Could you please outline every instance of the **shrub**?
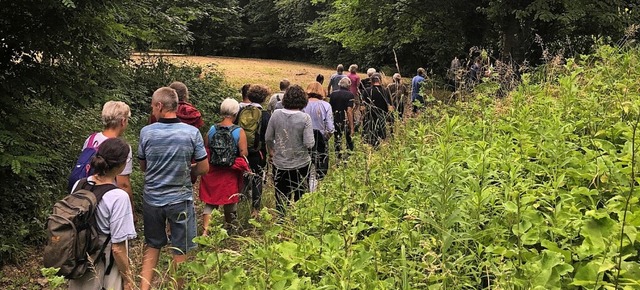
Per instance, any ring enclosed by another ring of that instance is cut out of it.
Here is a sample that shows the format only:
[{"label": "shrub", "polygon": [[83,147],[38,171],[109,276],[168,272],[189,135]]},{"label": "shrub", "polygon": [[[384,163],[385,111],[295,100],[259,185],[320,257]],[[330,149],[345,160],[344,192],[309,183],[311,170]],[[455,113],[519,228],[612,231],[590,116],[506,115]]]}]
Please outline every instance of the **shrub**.
[{"label": "shrub", "polygon": [[[3,181],[3,185],[0,189],[0,210],[3,214],[0,220],[0,264],[9,261],[14,261],[20,256],[25,245],[38,245],[44,241],[46,217],[50,214],[52,204],[66,194],[66,179],[84,141],[91,132],[101,130],[100,113],[103,102],[107,100],[122,100],[132,107],[132,119],[124,138],[131,144],[135,157],[139,130],[146,124],[149,115],[150,98],[153,91],[159,87],[168,85],[171,81],[180,80],[189,86],[193,102],[202,112],[208,125],[216,118],[219,104],[223,98],[232,94],[232,89],[224,83],[222,76],[213,67],[208,67],[206,76],[200,79],[203,69],[198,67],[174,65],[161,59],[144,59],[130,66],[121,67],[120,84],[114,84],[107,95],[97,95],[85,101],[90,104],[84,108],[74,102],[50,102],[47,97],[36,93],[13,99],[12,103],[3,105],[0,114],[4,120],[0,126],[0,177]],[[132,175],[132,185],[138,198],[142,189],[142,175],[135,171]]]}]

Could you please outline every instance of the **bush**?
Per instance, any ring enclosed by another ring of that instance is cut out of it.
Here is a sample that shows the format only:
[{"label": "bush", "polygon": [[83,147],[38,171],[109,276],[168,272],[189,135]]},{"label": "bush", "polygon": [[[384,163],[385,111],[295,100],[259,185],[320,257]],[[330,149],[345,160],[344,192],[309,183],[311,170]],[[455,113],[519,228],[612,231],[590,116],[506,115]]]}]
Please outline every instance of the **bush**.
[{"label": "bush", "polygon": [[330,172],[316,192],[305,195],[282,221],[273,220],[267,211],[263,211],[252,236],[230,239],[220,225],[213,227],[209,236],[197,238],[203,248],[192,262],[185,263],[182,274],[192,288],[295,289],[337,288],[352,289],[583,289],[635,289],[639,282],[640,262],[638,169],[640,110],[639,49],[623,52],[602,46],[593,62],[570,60],[548,82],[534,83],[525,75],[521,86],[504,101],[480,95],[468,102],[436,106],[430,112],[394,129],[396,136],[377,152],[361,145],[351,156],[348,164]]},{"label": "bush", "polygon": [[[119,70],[121,82],[113,87],[104,95],[95,95],[90,99],[84,101],[90,105],[82,107],[74,102],[50,102],[47,96],[36,94],[12,98],[13,102],[2,107],[0,114],[4,121],[0,125],[0,177],[3,181],[3,185],[0,189],[0,210],[3,214],[0,220],[0,264],[16,260],[20,256],[25,245],[38,245],[44,241],[46,217],[50,214],[52,204],[66,194],[66,181],[72,165],[79,154],[82,144],[91,132],[101,130],[100,113],[103,102],[107,100],[122,100],[132,107],[132,118],[128,129],[124,137],[131,144],[135,157],[139,130],[146,124],[150,109],[150,98],[153,91],[159,87],[168,85],[171,81],[181,80],[190,88],[192,102],[202,111],[207,124],[211,124],[217,115],[219,104],[224,97],[232,95],[232,90],[214,68],[208,67],[206,76],[201,79],[203,68],[173,65],[161,59],[144,59],[129,66],[124,66]],[[132,177],[132,184],[136,196],[140,196],[142,188],[142,175],[135,171]]]}]

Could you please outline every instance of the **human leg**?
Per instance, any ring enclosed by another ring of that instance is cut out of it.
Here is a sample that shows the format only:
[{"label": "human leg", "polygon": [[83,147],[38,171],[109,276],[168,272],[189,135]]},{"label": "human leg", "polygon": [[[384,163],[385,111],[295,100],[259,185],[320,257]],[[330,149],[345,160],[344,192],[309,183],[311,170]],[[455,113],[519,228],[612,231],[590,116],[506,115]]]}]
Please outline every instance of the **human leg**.
[{"label": "human leg", "polygon": [[290,173],[291,180],[292,190],[294,197],[294,201],[298,201],[301,197],[308,189],[309,166],[305,166],[295,170],[291,170]]},{"label": "human leg", "polygon": [[155,268],[157,265],[160,253],[160,249],[151,247],[147,244],[144,249],[142,268],[140,275],[141,275],[141,281],[140,290],[147,290],[151,289],[151,285],[155,272]]},{"label": "human leg", "polygon": [[281,170],[274,167],[274,182],[276,202],[276,210],[284,215],[286,207],[289,203],[289,201],[287,197],[290,193],[289,188],[289,182],[287,178],[288,176],[286,170]]},{"label": "human leg", "polygon": [[141,273],[141,290],[149,290],[155,273],[154,270],[157,264],[161,248],[167,244],[166,225],[166,220],[167,218],[164,209],[161,207],[155,207],[143,202],[143,221],[144,225],[143,230],[145,237],[145,248],[143,256],[143,260]]},{"label": "human leg", "polygon": [[212,212],[216,207],[215,205],[205,204],[203,211],[203,216],[202,214],[203,220],[203,236],[207,236],[208,234],[208,229],[210,221],[210,216]]}]

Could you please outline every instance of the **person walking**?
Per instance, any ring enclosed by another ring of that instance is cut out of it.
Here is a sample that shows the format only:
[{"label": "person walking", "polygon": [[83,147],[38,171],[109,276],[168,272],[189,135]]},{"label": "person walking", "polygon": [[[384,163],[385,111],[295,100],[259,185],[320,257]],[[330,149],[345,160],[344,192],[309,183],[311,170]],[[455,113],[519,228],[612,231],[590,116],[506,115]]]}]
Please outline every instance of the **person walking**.
[{"label": "person walking", "polygon": [[386,139],[387,121],[389,114],[393,108],[391,105],[389,95],[385,88],[382,87],[381,82],[381,77],[378,73],[371,76],[372,87],[366,89],[363,95],[363,102],[366,108],[366,112],[364,122],[364,128],[363,133],[365,142],[371,145],[375,148],[379,146],[382,140]]},{"label": "person walking", "polygon": [[329,97],[329,103],[333,111],[333,115],[335,131],[335,137],[334,144],[336,155],[338,162],[344,161],[342,147],[342,140],[344,136],[345,138],[348,151],[353,151],[354,147],[352,136],[354,133],[354,120],[353,111],[355,95],[349,89],[353,87],[350,78],[343,78],[339,83],[340,89],[331,93]]},{"label": "person walking", "polygon": [[406,110],[406,106],[410,103],[408,99],[408,90],[405,84],[402,83],[402,79],[400,73],[395,73],[392,78],[393,82],[386,87],[389,93],[393,107],[397,109],[398,117],[402,120]]},{"label": "person walking", "polygon": [[336,73],[332,75],[331,75],[327,89],[327,92],[330,93],[333,91],[337,91],[339,88],[338,84],[341,79],[345,77],[348,77],[343,74],[344,70],[344,66],[341,64],[339,64],[336,69]]},{"label": "person walking", "polygon": [[[178,106],[178,96],[175,90],[169,87],[163,87],[156,90],[153,94],[151,102],[152,112],[158,122],[146,126],[141,129],[138,149],[138,158],[140,162],[140,168],[144,175],[143,213],[145,244],[141,275],[141,284],[140,289],[146,290],[150,289],[160,254],[160,249],[168,244],[168,238],[164,228],[168,225],[170,229],[174,268],[186,260],[188,252],[196,247],[193,241],[197,231],[193,200],[192,184],[190,177],[202,175],[208,172],[209,166],[202,136],[196,127],[181,122],[176,113]],[[181,288],[182,281],[178,281],[176,288]],[[196,163],[191,163],[192,157]]]},{"label": "person walking", "polygon": [[415,103],[414,105],[415,101],[419,101],[423,107],[425,103],[424,99],[420,93],[421,86],[425,79],[425,72],[424,68],[419,68],[418,67],[416,76],[413,77],[411,85],[411,101],[413,105],[413,113],[417,113],[419,108]]},{"label": "person walking", "polygon": [[293,85],[286,90],[282,102],[284,109],[275,110],[269,121],[266,132],[265,139],[270,158],[274,168],[274,179],[276,202],[276,208],[281,214],[285,214],[286,208],[289,204],[292,197],[294,201],[299,200],[307,189],[308,174],[311,161],[309,151],[315,145],[311,116],[301,111],[308,103],[307,96],[303,88],[298,85]]},{"label": "person walking", "polygon": [[[244,130],[233,123],[240,109],[239,104],[236,100],[228,98],[220,104],[220,114],[223,119],[219,124],[212,125],[204,141],[211,160],[214,153],[211,148],[211,144],[220,144],[232,147],[234,156],[230,166],[217,166],[214,164],[210,164],[209,172],[202,177],[200,185],[199,196],[201,200],[205,203],[203,214],[203,236],[208,236],[208,228],[211,212],[219,206],[223,206],[225,223],[228,228],[231,228],[236,220],[237,214],[237,205],[239,201],[239,194],[241,190],[243,182],[243,172],[250,171],[246,156],[248,155],[247,148],[247,138]],[[223,134],[230,134],[233,139],[233,144],[224,144],[225,140]]]},{"label": "person walking", "polygon": [[253,174],[245,177],[245,189],[242,194],[250,194],[252,199],[252,217],[257,217],[258,213],[262,206],[261,201],[264,179],[264,174],[266,171],[266,161],[267,153],[265,139],[265,133],[271,115],[269,111],[263,109],[261,105],[269,94],[269,90],[265,85],[251,85],[247,92],[247,97],[251,103],[241,109],[235,122],[244,129],[247,137],[247,145],[248,153],[247,158],[250,167]]},{"label": "person walking", "polygon": [[[130,107],[126,103],[119,101],[108,101],[103,106],[101,117],[103,125],[104,126],[102,131],[93,134],[86,139],[82,149],[83,150],[89,147],[98,148],[105,141],[111,138],[117,138],[122,136],[127,129],[131,115]],[[135,212],[133,206],[133,192],[130,179],[130,176],[133,170],[132,151],[129,146],[129,152],[127,158],[125,167],[116,177],[116,185],[127,193],[132,207],[132,212]]]},{"label": "person walking", "polygon": [[314,136],[314,145],[312,151],[312,164],[315,169],[311,172],[309,186],[311,192],[315,191],[318,181],[322,180],[327,174],[329,167],[328,147],[330,138],[335,131],[331,106],[328,102],[324,101],[326,96],[321,84],[317,82],[311,82],[307,87],[306,91],[308,98],[308,104],[302,111],[306,113],[311,117]]},{"label": "person walking", "polygon": [[[105,192],[96,208],[95,218],[101,246],[110,237],[104,251],[104,262],[98,262],[80,278],[69,280],[69,290],[98,289],[104,289],[127,290],[134,289],[134,276],[132,272],[128,252],[128,241],[136,238],[136,234],[129,196],[123,189],[115,186],[116,180],[127,166],[131,150],[129,145],[120,138],[109,138],[103,141],[91,163],[95,173],[87,178],[76,182],[71,192],[81,189],[87,189],[95,192],[101,190]],[[113,265],[109,271],[109,265]]]}]

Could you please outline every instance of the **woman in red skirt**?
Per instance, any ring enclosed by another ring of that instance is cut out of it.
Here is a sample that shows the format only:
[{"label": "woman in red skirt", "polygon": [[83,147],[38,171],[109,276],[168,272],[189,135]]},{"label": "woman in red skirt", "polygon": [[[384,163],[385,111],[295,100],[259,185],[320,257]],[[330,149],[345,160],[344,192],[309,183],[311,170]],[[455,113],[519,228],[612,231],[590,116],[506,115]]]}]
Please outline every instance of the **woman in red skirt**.
[{"label": "woman in red skirt", "polygon": [[[204,140],[209,155],[210,165],[210,169],[208,173],[202,177],[200,185],[199,197],[205,204],[203,215],[203,222],[204,228],[203,235],[206,237],[211,213],[214,209],[220,206],[224,207],[225,224],[229,225],[235,221],[240,192],[243,185],[243,172],[250,171],[246,158],[248,153],[246,136],[244,130],[238,126],[233,124],[239,110],[239,103],[235,100],[227,98],[222,103],[220,107],[220,114],[224,119],[219,123],[212,126]],[[228,163],[222,164],[221,160],[227,160],[219,157],[226,154],[225,143],[229,138],[229,132],[232,138],[234,154]]]}]

